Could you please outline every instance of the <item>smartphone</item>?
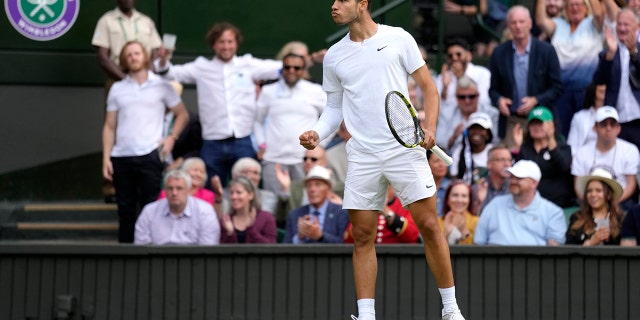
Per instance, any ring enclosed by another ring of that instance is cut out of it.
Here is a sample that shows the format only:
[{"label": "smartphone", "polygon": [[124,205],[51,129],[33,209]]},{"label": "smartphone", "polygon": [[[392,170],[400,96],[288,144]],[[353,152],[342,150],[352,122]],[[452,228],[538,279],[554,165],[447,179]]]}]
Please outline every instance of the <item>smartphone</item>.
[{"label": "smartphone", "polygon": [[605,218],[603,219],[595,219],[596,225],[596,230],[598,230],[603,227],[607,229],[609,229],[610,225],[610,223],[609,219]]}]

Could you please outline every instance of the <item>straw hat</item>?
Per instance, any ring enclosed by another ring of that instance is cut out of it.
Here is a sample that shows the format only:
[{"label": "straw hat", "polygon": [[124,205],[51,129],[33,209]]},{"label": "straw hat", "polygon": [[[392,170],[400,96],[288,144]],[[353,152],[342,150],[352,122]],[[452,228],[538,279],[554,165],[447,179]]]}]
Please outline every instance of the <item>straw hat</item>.
[{"label": "straw hat", "polygon": [[589,182],[593,180],[597,180],[602,182],[608,185],[613,191],[613,201],[616,202],[619,200],[623,192],[621,185],[615,180],[613,178],[612,174],[607,170],[603,168],[596,168],[591,171],[590,175],[577,177],[576,186],[581,195],[583,195],[585,191],[586,187]]}]

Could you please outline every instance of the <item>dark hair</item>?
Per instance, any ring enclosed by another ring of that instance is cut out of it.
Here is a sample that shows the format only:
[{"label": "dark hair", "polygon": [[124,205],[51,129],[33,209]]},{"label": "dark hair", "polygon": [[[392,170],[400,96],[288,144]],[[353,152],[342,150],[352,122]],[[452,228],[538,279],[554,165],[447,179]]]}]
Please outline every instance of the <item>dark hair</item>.
[{"label": "dark hair", "polygon": [[463,185],[468,188],[469,196],[469,203],[467,209],[472,215],[477,215],[476,210],[473,203],[474,203],[473,198],[473,193],[472,189],[470,185],[464,181],[459,179],[456,179],[451,181],[445,192],[444,201],[442,205],[442,217],[444,218],[450,210],[449,204],[448,203],[448,199],[453,188],[458,185]]},{"label": "dark hair", "polygon": [[234,25],[230,23],[226,22],[219,22],[221,23],[214,24],[212,28],[207,32],[206,39],[210,47],[216,42],[225,31],[230,30],[234,32],[237,44],[239,45],[243,42],[243,37],[239,29]]},{"label": "dark hair", "polygon": [[[568,233],[574,235],[578,235],[579,230],[582,229],[584,234],[592,235],[596,230],[596,224],[593,217],[593,212],[591,207],[586,200],[587,190],[586,186],[585,189],[579,211],[575,213],[577,219],[570,227]],[[607,206],[609,210],[610,232],[612,238],[616,238],[620,234],[621,228],[620,221],[622,221],[622,215],[623,215],[617,202],[613,200],[613,190],[609,185],[599,180],[594,180],[587,181],[587,186],[593,181],[598,181],[602,184]]]},{"label": "dark hair", "polygon": [[288,53],[282,58],[282,62],[283,61],[288,58],[297,58],[302,59],[303,63],[303,69],[306,68],[306,61],[305,57],[302,56],[297,54],[292,53]]},{"label": "dark hair", "polygon": [[471,46],[467,40],[462,37],[456,36],[458,37],[454,37],[447,39],[445,48],[447,49],[453,46],[459,46],[463,48],[468,51],[472,50]]},{"label": "dark hair", "polygon": [[597,89],[597,85],[596,84],[592,82],[586,87],[585,92],[583,104],[583,109],[588,109],[595,104],[596,93]]},{"label": "dark hair", "polygon": [[122,48],[119,57],[120,67],[123,71],[124,73],[128,73],[129,71],[129,67],[127,63],[125,54],[124,53],[127,48],[131,45],[138,44],[142,50],[144,57],[144,63],[147,67],[148,66],[150,58],[149,54],[143,44],[137,41],[133,40],[132,41],[128,41]]}]

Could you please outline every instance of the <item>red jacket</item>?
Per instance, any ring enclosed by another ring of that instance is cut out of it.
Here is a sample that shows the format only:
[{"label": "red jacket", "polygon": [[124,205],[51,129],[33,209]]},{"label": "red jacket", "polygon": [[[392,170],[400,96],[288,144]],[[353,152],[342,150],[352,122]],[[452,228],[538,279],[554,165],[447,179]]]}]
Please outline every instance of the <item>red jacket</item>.
[{"label": "red jacket", "polygon": [[[413,220],[409,210],[403,208],[400,202],[396,197],[393,201],[389,206],[389,209],[394,212],[397,216],[405,218],[404,219],[402,226],[397,234],[387,227],[387,221],[385,215],[381,213],[378,214],[378,230],[376,238],[376,244],[405,243],[417,243],[419,235],[418,228]],[[354,241],[352,233],[352,225],[350,222],[344,234],[344,243],[353,243]]]}]

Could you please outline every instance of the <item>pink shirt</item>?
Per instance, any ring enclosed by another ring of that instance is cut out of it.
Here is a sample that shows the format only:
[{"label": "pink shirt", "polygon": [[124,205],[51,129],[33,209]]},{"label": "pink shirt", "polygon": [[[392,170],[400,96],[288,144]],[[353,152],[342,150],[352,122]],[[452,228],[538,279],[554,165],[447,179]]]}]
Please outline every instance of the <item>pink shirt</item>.
[{"label": "pink shirt", "polygon": [[[215,200],[215,194],[211,191],[207,189],[203,188],[199,188],[192,196],[194,197],[203,200],[208,203],[213,204]],[[161,190],[161,192],[158,198],[159,199],[161,199],[166,198],[166,194],[165,190]]]}]

